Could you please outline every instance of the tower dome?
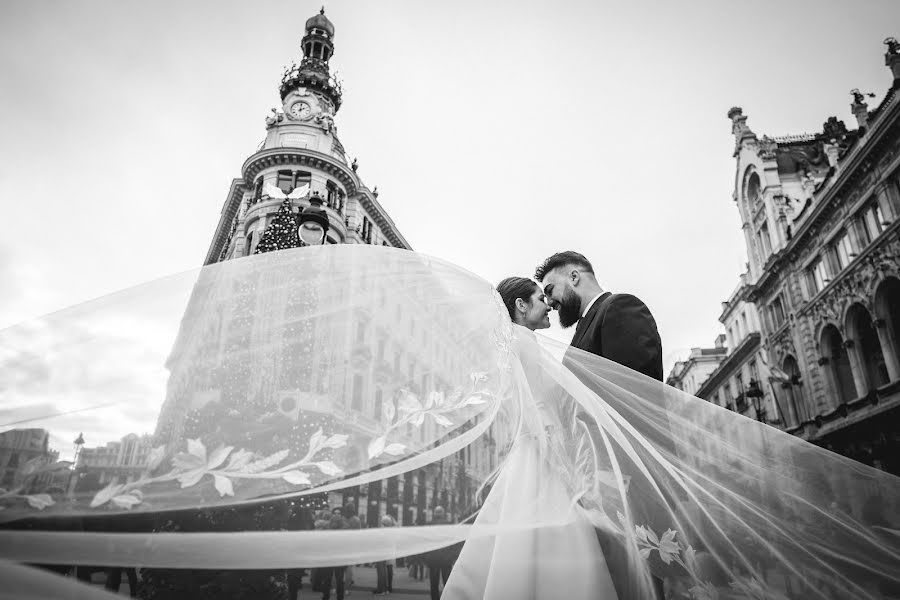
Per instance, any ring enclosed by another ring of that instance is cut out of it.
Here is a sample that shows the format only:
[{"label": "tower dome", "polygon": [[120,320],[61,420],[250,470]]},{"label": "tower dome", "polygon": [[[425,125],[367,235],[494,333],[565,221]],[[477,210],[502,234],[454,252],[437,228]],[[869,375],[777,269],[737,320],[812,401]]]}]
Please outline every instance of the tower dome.
[{"label": "tower dome", "polygon": [[334,35],[334,26],[329,19],[325,15],[323,6],[319,14],[315,15],[306,21],[305,28],[307,32],[311,31],[313,29],[319,29],[325,31],[330,38]]}]

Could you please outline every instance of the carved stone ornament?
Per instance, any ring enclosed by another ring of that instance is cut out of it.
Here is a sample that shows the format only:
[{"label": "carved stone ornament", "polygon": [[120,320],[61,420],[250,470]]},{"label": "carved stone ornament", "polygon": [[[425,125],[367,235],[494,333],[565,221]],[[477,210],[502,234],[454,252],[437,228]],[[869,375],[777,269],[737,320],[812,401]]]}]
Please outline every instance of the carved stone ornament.
[{"label": "carved stone ornament", "polygon": [[265,118],[266,129],[269,129],[282,122],[285,118],[283,113],[279,112],[276,108],[272,108],[271,111],[273,113]]},{"label": "carved stone ornament", "polygon": [[829,364],[829,359],[830,358],[822,356],[824,357],[820,357],[817,361],[818,366],[824,366],[828,364]]},{"label": "carved stone ornament", "polygon": [[759,141],[759,148],[758,155],[764,160],[775,160],[778,146],[776,142],[767,136],[764,135]]},{"label": "carved stone ornament", "polygon": [[855,341],[852,339],[847,339],[843,341],[843,347],[849,349],[853,348],[855,345]]},{"label": "carved stone ornament", "polygon": [[315,117],[315,123],[327,133],[331,133],[336,131],[333,117],[329,114],[325,113],[321,113]]},{"label": "carved stone ornament", "polygon": [[860,303],[871,312],[875,289],[882,279],[888,275],[896,275],[900,266],[900,241],[892,240],[867,256],[852,272],[842,277],[838,284],[831,289],[828,294],[818,299],[811,311],[815,318],[840,323],[840,317],[851,303]]}]

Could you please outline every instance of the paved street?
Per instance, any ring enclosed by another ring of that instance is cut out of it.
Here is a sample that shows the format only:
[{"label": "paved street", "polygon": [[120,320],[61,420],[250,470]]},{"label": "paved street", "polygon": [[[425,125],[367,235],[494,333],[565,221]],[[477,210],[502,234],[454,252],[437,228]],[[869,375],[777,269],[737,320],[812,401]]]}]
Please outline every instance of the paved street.
[{"label": "paved street", "polygon": [[[417,581],[409,577],[407,568],[395,568],[393,583],[393,593],[382,596],[391,600],[419,600],[429,597],[429,583],[427,577],[421,581]],[[374,567],[354,567],[354,584],[346,596],[353,600],[381,598],[372,594],[376,584],[376,572]],[[322,597],[322,593],[310,591],[309,577],[304,577],[303,586],[297,600],[315,600]],[[118,595],[129,596],[129,590],[126,577],[124,577]],[[105,580],[105,574],[98,573],[93,578],[94,584],[101,585]],[[335,599],[335,592],[332,588],[331,599]]]}]

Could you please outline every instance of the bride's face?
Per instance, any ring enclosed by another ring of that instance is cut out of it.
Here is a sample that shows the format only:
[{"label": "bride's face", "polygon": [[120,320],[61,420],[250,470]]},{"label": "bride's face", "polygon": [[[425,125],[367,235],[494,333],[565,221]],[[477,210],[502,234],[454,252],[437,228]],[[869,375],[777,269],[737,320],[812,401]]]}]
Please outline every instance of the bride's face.
[{"label": "bride's face", "polygon": [[550,328],[549,316],[551,309],[546,302],[543,291],[536,285],[536,289],[530,298],[524,315],[522,324],[531,330]]}]

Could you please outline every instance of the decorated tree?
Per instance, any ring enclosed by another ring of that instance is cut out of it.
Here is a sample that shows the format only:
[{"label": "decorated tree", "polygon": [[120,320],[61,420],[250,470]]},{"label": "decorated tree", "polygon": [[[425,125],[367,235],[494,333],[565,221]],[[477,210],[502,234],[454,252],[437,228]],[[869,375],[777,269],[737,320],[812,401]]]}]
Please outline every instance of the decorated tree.
[{"label": "decorated tree", "polygon": [[262,253],[299,247],[301,243],[298,234],[298,215],[292,211],[291,198],[285,198],[281,206],[273,219],[266,228],[256,248],[256,253]]}]

